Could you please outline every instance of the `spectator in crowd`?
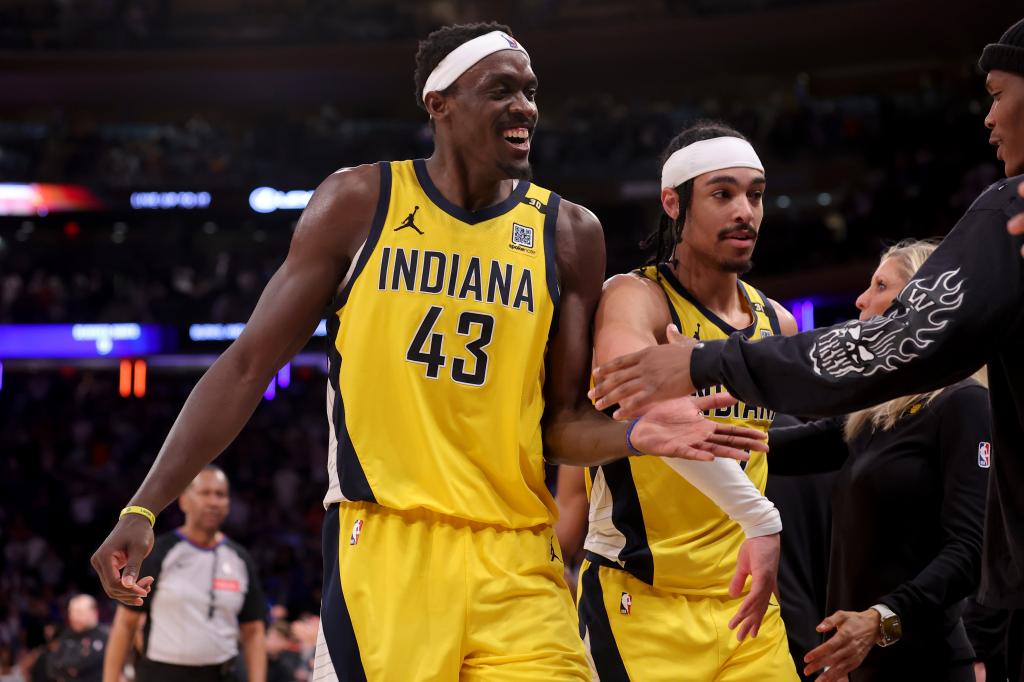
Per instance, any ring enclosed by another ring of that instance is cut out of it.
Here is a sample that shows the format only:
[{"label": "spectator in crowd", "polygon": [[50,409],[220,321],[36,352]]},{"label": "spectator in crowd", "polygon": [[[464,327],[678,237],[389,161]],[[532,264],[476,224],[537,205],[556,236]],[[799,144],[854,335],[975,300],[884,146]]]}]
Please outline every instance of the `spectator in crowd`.
[{"label": "spectator in crowd", "polygon": [[100,624],[96,599],[89,595],[83,594],[74,597],[69,601],[67,611],[67,629],[56,638],[54,647],[42,661],[45,665],[46,679],[56,682],[100,682],[102,678],[104,656],[109,630],[106,626]]}]

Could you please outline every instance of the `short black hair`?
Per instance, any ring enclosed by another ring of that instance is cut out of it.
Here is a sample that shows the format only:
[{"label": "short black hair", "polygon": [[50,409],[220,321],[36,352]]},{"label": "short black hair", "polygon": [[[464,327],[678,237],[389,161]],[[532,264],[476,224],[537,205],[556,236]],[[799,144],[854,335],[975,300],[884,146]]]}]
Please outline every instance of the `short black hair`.
[{"label": "short black hair", "polygon": [[[674,188],[679,196],[680,213],[676,220],[662,212],[658,227],[639,244],[643,250],[652,252],[647,264],[657,264],[671,261],[680,239],[687,211],[692,201],[694,180],[690,179]],[[722,121],[701,118],[686,128],[670,141],[660,157],[659,171],[673,153],[696,142],[721,137],[734,137],[747,141],[744,135]]]},{"label": "short black hair", "polygon": [[423,101],[423,89],[430,74],[444,58],[456,48],[468,41],[494,31],[501,31],[511,36],[511,29],[506,25],[493,22],[481,22],[477,23],[448,25],[431,32],[426,39],[420,41],[415,59],[416,65],[414,77],[416,103],[420,108],[425,109]]}]

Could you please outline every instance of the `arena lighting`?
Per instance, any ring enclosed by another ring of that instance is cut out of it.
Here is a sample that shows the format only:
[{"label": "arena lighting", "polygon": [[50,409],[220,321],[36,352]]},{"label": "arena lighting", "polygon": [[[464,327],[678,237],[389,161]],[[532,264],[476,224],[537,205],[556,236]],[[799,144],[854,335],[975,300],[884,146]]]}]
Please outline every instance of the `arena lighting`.
[{"label": "arena lighting", "polygon": [[134,370],[133,393],[136,398],[143,398],[146,392],[146,385],[147,365],[145,360],[137,359],[134,363]]},{"label": "arena lighting", "polygon": [[[233,341],[240,336],[245,327],[245,323],[198,323],[189,325],[188,331],[189,339],[196,342],[217,341]],[[321,320],[313,334],[314,337],[326,337],[326,320]]]},{"label": "arena lighting", "polygon": [[276,395],[276,388],[277,384],[276,377],[271,379],[269,384],[263,395],[266,400],[273,400]]},{"label": "arena lighting", "polygon": [[157,325],[130,323],[103,324],[0,325],[0,358],[82,358],[112,355],[116,357],[155,354],[166,350],[161,327]]},{"label": "arena lighting", "polygon": [[265,186],[253,189],[249,196],[249,204],[251,209],[259,213],[271,213],[277,210],[299,210],[304,209],[312,196],[314,190],[296,190],[284,191]]},{"label": "arena lighting", "polygon": [[211,196],[209,192],[202,191],[198,192],[188,191],[147,191],[145,192],[133,192],[130,196],[130,203],[133,209],[204,209],[209,207],[211,203]]},{"label": "arena lighting", "polygon": [[785,307],[792,312],[796,320],[799,332],[806,331],[814,328],[815,324],[815,306],[812,299],[800,299],[787,302]]},{"label": "arena lighting", "polygon": [[85,187],[74,185],[35,183],[28,184],[0,183],[0,215],[29,216],[37,215],[44,216],[51,212],[93,210],[102,208],[102,203]]},{"label": "arena lighting", "polygon": [[127,359],[123,359],[120,363],[119,370],[119,395],[123,398],[127,398],[131,395],[132,373],[132,365],[131,361]]},{"label": "arena lighting", "polygon": [[277,374],[277,382],[280,388],[285,389],[290,385],[291,375],[291,363],[286,363],[279,371]]}]

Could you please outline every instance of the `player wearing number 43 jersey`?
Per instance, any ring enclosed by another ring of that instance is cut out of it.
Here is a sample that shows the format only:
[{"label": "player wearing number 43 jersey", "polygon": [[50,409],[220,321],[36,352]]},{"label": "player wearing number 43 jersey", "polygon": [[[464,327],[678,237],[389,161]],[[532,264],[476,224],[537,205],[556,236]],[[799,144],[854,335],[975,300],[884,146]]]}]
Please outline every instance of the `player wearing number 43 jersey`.
[{"label": "player wearing number 43 jersey", "polygon": [[135,579],[139,561],[153,543],[148,520],[130,509],[159,509],[229,443],[251,414],[272,374],[307,342],[327,306],[331,341],[327,407],[330,422],[329,491],[325,499],[323,606],[313,680],[412,682],[423,680],[585,680],[589,675],[551,526],[555,508],[543,480],[543,460],[595,465],[626,457],[633,448],[675,458],[747,457],[742,448],[765,448],[757,432],[707,421],[699,410],[725,406],[731,397],[686,398],[659,404],[633,432],[595,411],[585,396],[590,364],[590,328],[603,277],[604,252],[600,226],[593,214],[530,182],[529,147],[537,121],[536,78],[525,49],[498,24],[441,28],[421,44],[417,59],[417,95],[435,130],[435,152],[426,160],[377,163],[337,172],[320,185],[299,221],[287,259],[268,285],[244,332],[203,378],[186,404],[149,475],[93,561],[109,594],[128,603],[142,603],[152,578]]}]

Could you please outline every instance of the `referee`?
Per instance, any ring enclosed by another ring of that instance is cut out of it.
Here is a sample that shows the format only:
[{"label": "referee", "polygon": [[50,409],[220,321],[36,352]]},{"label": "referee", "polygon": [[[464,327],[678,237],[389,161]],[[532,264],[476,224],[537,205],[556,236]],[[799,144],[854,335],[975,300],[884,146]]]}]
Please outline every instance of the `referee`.
[{"label": "referee", "polygon": [[207,465],[178,500],[185,517],[184,526],[158,537],[141,570],[154,579],[151,593],[142,606],[118,606],[110,634],[103,670],[103,682],[120,682],[128,654],[134,641],[140,650],[135,667],[136,682],[233,682],[240,641],[249,682],[266,682],[265,624],[266,604],[250,553],[219,530],[229,511],[229,488],[227,476],[217,466]]}]

